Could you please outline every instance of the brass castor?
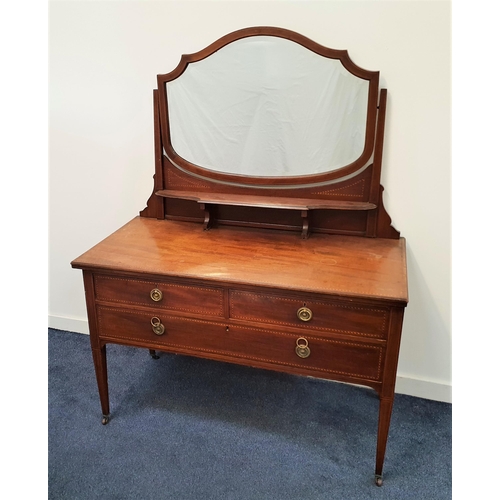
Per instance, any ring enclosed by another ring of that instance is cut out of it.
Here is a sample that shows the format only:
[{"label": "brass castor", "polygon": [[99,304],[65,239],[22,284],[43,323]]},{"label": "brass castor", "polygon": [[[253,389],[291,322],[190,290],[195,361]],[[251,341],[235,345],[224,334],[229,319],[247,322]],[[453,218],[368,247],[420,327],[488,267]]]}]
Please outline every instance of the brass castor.
[{"label": "brass castor", "polygon": [[152,358],[156,360],[160,358],[159,357],[156,353],[155,350],[151,350],[150,348],[149,352]]},{"label": "brass castor", "polygon": [[109,422],[109,420],[110,416],[108,415],[103,415],[102,418],[102,424],[105,425]]},{"label": "brass castor", "polygon": [[375,475],[375,484],[380,487],[381,485],[382,487],[383,481],[382,476],[380,475]]}]

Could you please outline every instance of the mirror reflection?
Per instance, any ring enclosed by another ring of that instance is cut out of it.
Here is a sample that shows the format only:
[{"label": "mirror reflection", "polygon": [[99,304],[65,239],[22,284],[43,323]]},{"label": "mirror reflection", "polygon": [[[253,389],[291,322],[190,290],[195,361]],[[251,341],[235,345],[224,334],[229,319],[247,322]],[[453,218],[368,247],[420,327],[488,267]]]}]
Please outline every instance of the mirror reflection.
[{"label": "mirror reflection", "polygon": [[167,94],[171,144],[175,152],[187,161],[212,171],[258,177],[280,177],[297,176],[334,171],[351,163],[361,156],[365,145],[369,81],[357,77],[346,70],[340,61],[319,55],[290,40],[269,36],[255,36],[238,40],[225,46],[207,58],[190,64],[180,77],[167,83]]}]

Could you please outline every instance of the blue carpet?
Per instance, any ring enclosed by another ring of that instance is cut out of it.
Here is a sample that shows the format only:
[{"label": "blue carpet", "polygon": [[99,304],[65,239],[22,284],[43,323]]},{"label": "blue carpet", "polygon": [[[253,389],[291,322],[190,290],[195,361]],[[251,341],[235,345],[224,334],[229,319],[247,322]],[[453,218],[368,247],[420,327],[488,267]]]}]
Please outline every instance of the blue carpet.
[{"label": "blue carpet", "polygon": [[49,329],[49,499],[107,499],[294,500],[419,499],[434,500],[451,499],[451,405],[403,395],[396,395],[384,469],[384,485],[380,488],[374,485],[374,473],[378,407],[378,397],[373,390],[304,377],[299,377],[183,356],[160,353],[160,359],[154,361],[146,350],[108,344],[108,363],[111,415],[110,423],[103,427],[88,335]]}]

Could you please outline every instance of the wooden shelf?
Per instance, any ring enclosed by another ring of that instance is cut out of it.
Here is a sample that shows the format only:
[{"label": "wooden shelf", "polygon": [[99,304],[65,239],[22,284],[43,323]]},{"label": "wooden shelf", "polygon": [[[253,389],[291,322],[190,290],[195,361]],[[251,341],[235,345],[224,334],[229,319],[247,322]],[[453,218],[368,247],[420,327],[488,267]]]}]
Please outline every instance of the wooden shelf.
[{"label": "wooden shelf", "polygon": [[201,204],[213,204],[226,205],[245,206],[291,210],[312,210],[323,209],[346,210],[373,210],[377,208],[377,205],[367,202],[363,202],[299,198],[291,198],[267,196],[242,195],[227,193],[209,193],[169,190],[161,190],[156,192],[156,195],[163,197],[191,200]]},{"label": "wooden shelf", "polygon": [[204,213],[204,229],[209,229],[212,225],[213,220],[211,211],[210,209],[211,205],[224,205],[258,207],[300,211],[302,219],[302,238],[306,240],[309,236],[309,211],[322,209],[337,210],[348,210],[365,211],[377,209],[377,205],[367,202],[361,202],[315,199],[299,198],[293,198],[247,195],[243,195],[228,193],[206,193],[170,190],[161,190],[156,192],[156,195],[163,197],[190,200],[197,202]]}]

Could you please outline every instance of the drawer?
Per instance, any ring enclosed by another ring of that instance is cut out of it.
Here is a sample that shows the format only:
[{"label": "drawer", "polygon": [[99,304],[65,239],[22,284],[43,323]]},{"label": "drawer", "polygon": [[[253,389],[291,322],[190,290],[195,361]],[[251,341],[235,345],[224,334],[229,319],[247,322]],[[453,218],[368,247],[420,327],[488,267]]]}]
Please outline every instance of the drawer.
[{"label": "drawer", "polygon": [[[302,337],[289,333],[217,322],[181,318],[169,315],[163,311],[147,312],[100,306],[97,313],[100,336],[107,340],[147,346],[161,346],[173,352],[200,354],[207,358],[230,360],[244,364],[261,366],[270,368],[274,365],[285,367],[291,372],[323,376],[330,374],[359,379],[380,380],[385,349],[380,345],[339,340],[329,337],[322,337],[311,333]],[[160,335],[154,333],[151,320],[155,317],[154,324],[160,321],[165,331]],[[304,358],[297,355],[297,345],[304,347],[306,343],[309,350],[309,356]]]},{"label": "drawer", "polygon": [[[308,330],[328,331],[383,339],[387,337],[389,310],[382,307],[371,307],[359,304],[344,303],[339,301],[303,300],[297,298],[231,290],[230,295],[230,317],[236,319],[280,325],[298,327]],[[304,307],[310,310],[312,317],[306,321],[299,319],[298,310]]]},{"label": "drawer", "polygon": [[[113,302],[128,305],[150,306],[156,308],[200,314],[224,317],[223,306],[223,289],[212,288],[194,285],[188,285],[173,283],[128,279],[109,276],[95,276],[95,295],[97,301]],[[151,295],[154,289],[160,292],[153,293],[154,301]]]}]

